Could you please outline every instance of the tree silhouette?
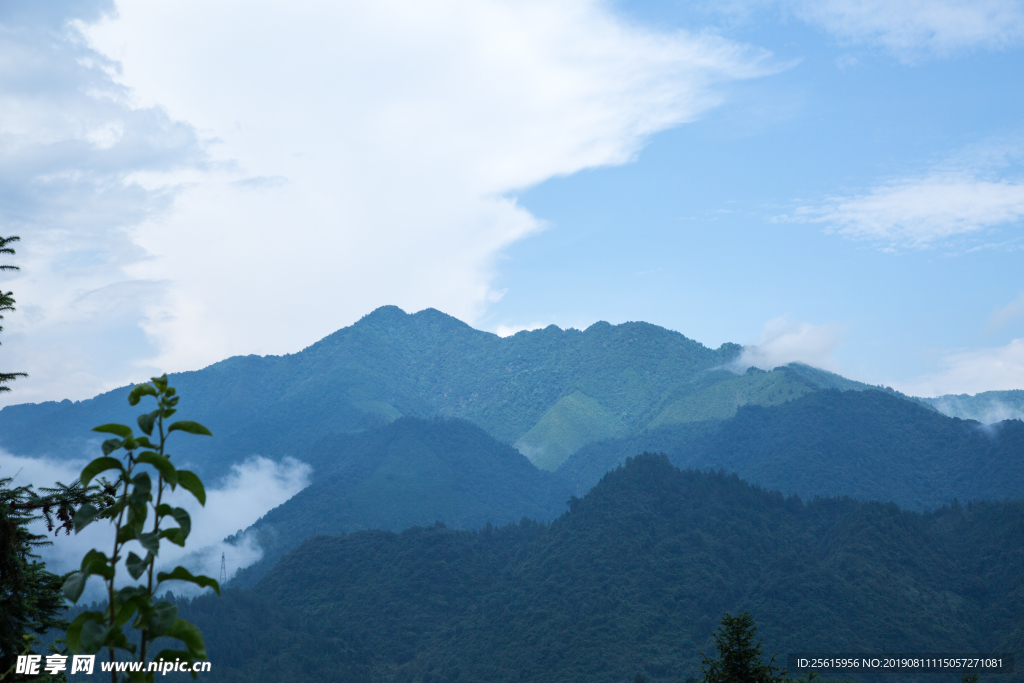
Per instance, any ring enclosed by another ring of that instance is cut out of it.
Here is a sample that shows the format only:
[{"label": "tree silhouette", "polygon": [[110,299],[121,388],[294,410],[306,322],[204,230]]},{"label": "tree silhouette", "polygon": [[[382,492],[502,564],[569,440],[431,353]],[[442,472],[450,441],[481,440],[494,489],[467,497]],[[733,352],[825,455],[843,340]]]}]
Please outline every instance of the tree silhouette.
[{"label": "tree silhouette", "polygon": [[[15,310],[14,307],[15,301],[13,297],[13,292],[4,292],[0,288],[0,320],[4,319],[2,313]],[[17,372],[13,373],[0,373],[0,392],[10,391],[7,383],[21,377],[27,377],[26,373]],[[21,239],[17,236],[10,237],[0,237],[0,254],[15,254],[14,249],[8,245]],[[14,271],[19,270],[19,266],[0,264],[0,272],[5,271]],[[0,332],[4,329],[0,326]]]},{"label": "tree silhouette", "polygon": [[775,656],[766,664],[762,663],[761,639],[755,642],[757,628],[749,612],[744,612],[734,617],[727,613],[723,616],[719,630],[713,635],[719,655],[717,659],[711,659],[702,652],[702,669],[704,683],[781,683],[786,680],[786,670],[774,667]]}]

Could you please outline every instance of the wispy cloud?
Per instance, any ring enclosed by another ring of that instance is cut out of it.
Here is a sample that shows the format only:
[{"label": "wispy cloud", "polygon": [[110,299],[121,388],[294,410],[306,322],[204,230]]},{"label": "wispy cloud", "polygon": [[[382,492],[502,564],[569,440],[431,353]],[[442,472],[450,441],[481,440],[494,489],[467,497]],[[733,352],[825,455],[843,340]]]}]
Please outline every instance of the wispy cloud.
[{"label": "wispy cloud", "polygon": [[1024,339],[1015,339],[1005,346],[999,347],[949,353],[939,362],[940,370],[919,379],[894,385],[900,390],[912,395],[931,397],[949,394],[976,394],[986,391],[1024,389]]},{"label": "wispy cloud", "polygon": [[1024,4],[1017,0],[793,0],[782,3],[801,18],[849,42],[882,46],[906,61],[914,61],[926,55],[947,55],[958,50],[976,47],[1000,49],[1019,44],[1024,38]]},{"label": "wispy cloud", "polygon": [[974,233],[996,226],[1019,222],[1024,215],[1024,183],[1011,181],[988,181],[965,175],[932,175],[925,178],[901,180],[885,184],[859,195],[830,198],[818,207],[799,207],[794,214],[795,218],[828,225],[827,231],[853,238],[873,241],[888,247],[925,248],[952,237]]},{"label": "wispy cloud", "polygon": [[1024,39],[1024,3],[1019,0],[722,0],[705,4],[708,10],[728,15],[735,21],[752,21],[765,12],[782,12],[824,30],[845,44],[879,47],[905,62],[917,62],[927,58],[950,56],[971,49],[999,50],[1019,45]]},{"label": "wispy cloud", "polygon": [[1016,299],[1003,308],[993,313],[990,318],[986,327],[986,332],[991,332],[1003,328],[1010,322],[1015,319],[1024,315],[1024,291],[1022,291]]},{"label": "wispy cloud", "polygon": [[740,371],[753,366],[767,371],[792,362],[799,362],[816,367],[838,372],[837,364],[831,355],[845,336],[845,327],[837,323],[830,323],[815,325],[805,322],[798,322],[786,317],[779,317],[766,321],[759,340],[756,344],[746,345],[734,365]]},{"label": "wispy cloud", "polygon": [[1019,161],[1024,155],[1019,137],[994,140],[963,150],[936,164],[926,172],[888,180],[858,193],[829,197],[815,205],[803,205],[780,219],[822,224],[827,232],[873,243],[884,249],[927,249],[950,244],[955,240],[980,239],[982,235],[1018,226],[1024,218],[1024,181]]}]

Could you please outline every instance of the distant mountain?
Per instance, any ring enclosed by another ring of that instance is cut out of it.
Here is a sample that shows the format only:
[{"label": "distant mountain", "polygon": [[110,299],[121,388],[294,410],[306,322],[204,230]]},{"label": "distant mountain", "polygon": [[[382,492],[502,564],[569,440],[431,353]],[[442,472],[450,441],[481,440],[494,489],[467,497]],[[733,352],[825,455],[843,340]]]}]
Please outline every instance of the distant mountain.
[{"label": "distant mountain", "polygon": [[673,463],[683,468],[724,469],[758,485],[803,497],[848,495],[865,500],[893,501],[905,508],[923,510],[950,504],[955,497],[962,501],[1024,497],[1024,422],[1013,420],[989,427],[943,415],[889,391],[811,391],[791,401],[774,405],[746,405],[728,420],[685,424],[650,430],[629,438],[593,443],[577,451],[557,469],[577,493],[588,490],[608,471],[642,450],[667,453]]},{"label": "distant mountain", "polygon": [[232,585],[249,585],[270,569],[282,555],[307,538],[319,534],[337,534],[364,529],[402,530],[415,525],[425,526],[440,522],[453,529],[479,529],[488,524],[503,525],[526,518],[548,522],[564,512],[571,494],[568,485],[556,475],[539,469],[514,448],[496,441],[480,428],[464,420],[401,418],[386,426],[358,434],[329,436],[317,442],[302,458],[315,466],[314,483],[269,513],[252,526],[266,554],[263,560],[240,574]]},{"label": "distant mountain", "polygon": [[[768,653],[800,652],[1020,652],[1024,642],[1024,571],[1024,501],[959,505],[923,514],[901,511],[896,505],[823,498],[807,504],[747,484],[733,475],[679,471],[662,456],[640,456],[613,472],[550,527],[530,522],[472,533],[436,526],[395,532],[375,531],[310,539],[288,555],[254,588],[182,604],[182,614],[203,629],[214,670],[206,676],[212,681],[282,680],[300,673],[303,681],[509,681],[622,683],[641,673],[652,683],[673,683],[699,673],[700,652],[714,652],[710,635],[725,612],[751,611]],[[1000,679],[1020,682],[1020,672]]]},{"label": "distant mountain", "polygon": [[1011,419],[1024,419],[1024,390],[1009,390],[1005,391],[990,391],[972,395],[963,394],[957,395],[945,395],[933,398],[923,398],[919,400],[933,407],[944,414],[954,417],[975,420],[982,423],[989,424]]},{"label": "distant mountain", "polygon": [[[838,376],[795,364],[785,372],[735,374],[724,369],[737,358],[741,347],[727,343],[714,351],[680,334],[646,323],[594,324],[585,331],[550,327],[503,338],[476,329],[431,308],[411,316],[389,305],[294,355],[234,357],[197,371],[170,376],[183,398],[180,415],[207,424],[216,438],[190,441],[176,455],[207,476],[219,476],[252,453],[275,457],[295,455],[328,434],[360,431],[385,424],[401,416],[463,418],[480,426],[499,441],[515,445],[539,466],[552,471],[580,447],[597,440],[630,436],[651,427],[730,417],[741,404],[776,404],[824,387],[865,388]],[[138,411],[126,405],[127,387],[88,400],[9,406],[0,411],[0,446],[18,455],[76,457],[99,445],[90,428],[113,420],[133,424]]]}]

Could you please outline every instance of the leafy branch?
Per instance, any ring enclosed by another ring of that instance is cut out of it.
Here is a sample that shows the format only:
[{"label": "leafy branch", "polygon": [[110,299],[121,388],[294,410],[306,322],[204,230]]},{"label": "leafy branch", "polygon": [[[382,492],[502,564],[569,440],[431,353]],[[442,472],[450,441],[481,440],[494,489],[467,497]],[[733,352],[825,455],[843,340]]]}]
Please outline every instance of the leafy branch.
[{"label": "leafy branch", "polygon": [[[134,661],[145,662],[155,638],[166,637],[180,640],[185,650],[161,650],[151,661],[191,661],[207,659],[203,637],[194,625],[178,617],[175,604],[155,598],[163,583],[180,580],[220,592],[219,584],[211,577],[193,575],[180,565],[170,572],[156,572],[156,561],[162,540],[184,547],[192,524],[187,510],[163,502],[167,489],[183,488],[205,506],[206,494],[200,478],[191,471],[175,468],[165,447],[171,433],[178,431],[196,435],[212,435],[207,428],[196,422],[182,421],[164,424],[175,413],[179,398],[165,375],[133,388],[127,400],[134,407],[147,395],[157,399],[157,410],[139,415],[136,422],[143,434],[138,436],[125,424],[105,424],[92,431],[114,435],[102,444],[103,455],[84,467],[79,479],[84,487],[101,473],[113,471],[118,477],[110,488],[114,502],[104,510],[86,501],[73,517],[76,534],[96,520],[108,519],[115,529],[111,556],[93,548],[83,558],[80,570],[69,575],[62,589],[67,598],[77,603],[91,575],[103,578],[107,594],[106,612],[86,611],[76,617],[67,630],[66,641],[71,653],[94,654],[106,647],[112,662],[119,652],[127,652]],[[116,569],[121,560],[132,579],[141,583],[115,588]],[[154,674],[142,671],[129,673],[129,681],[153,681]],[[138,643],[130,642],[123,628],[131,620],[131,628],[139,632]],[[125,554],[127,544],[137,542],[141,556],[131,549]],[[164,521],[173,521],[176,526],[163,528]],[[111,456],[119,451],[124,451],[120,459]],[[117,674],[112,671],[112,680],[117,682]]]}]

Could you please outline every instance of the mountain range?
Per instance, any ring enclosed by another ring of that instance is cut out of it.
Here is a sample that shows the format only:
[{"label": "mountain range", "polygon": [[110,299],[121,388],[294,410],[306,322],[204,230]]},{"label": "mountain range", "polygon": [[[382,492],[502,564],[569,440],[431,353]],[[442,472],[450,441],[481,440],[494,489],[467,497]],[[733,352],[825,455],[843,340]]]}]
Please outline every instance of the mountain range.
[{"label": "mountain range", "polygon": [[[193,444],[180,457],[203,476],[219,477],[253,453],[275,458],[297,454],[328,434],[356,432],[383,425],[401,416],[461,418],[475,423],[498,440],[515,446],[540,468],[552,471],[588,442],[625,437],[656,427],[731,417],[742,404],[775,405],[822,388],[861,389],[869,387],[807,366],[791,366],[788,373],[739,374],[732,370],[742,348],[734,343],[712,350],[676,332],[641,322],[616,325],[600,322],[583,331],[552,326],[503,338],[478,330],[431,308],[412,315],[385,306],[294,355],[233,357],[197,371],[172,374],[169,379],[183,397],[182,413],[208,426],[218,438]],[[95,452],[99,441],[89,430],[95,425],[116,421],[133,424],[137,412],[125,402],[129,386],[90,399],[9,406],[0,411],[0,446],[17,455],[69,457]]]},{"label": "mountain range", "polygon": [[[1024,645],[1024,456],[1024,422],[1012,418],[991,424],[944,414],[1016,409],[1017,392],[921,400],[796,363],[766,371],[743,367],[741,346],[726,343],[716,350],[649,323],[596,324],[583,331],[550,327],[500,338],[430,309],[411,315],[386,306],[294,355],[237,357],[169,378],[182,397],[179,416],[210,426],[215,438],[193,441],[173,456],[212,482],[251,456],[293,457],[312,466],[311,485],[229,540],[256,540],[264,559],[236,574],[224,598],[178,599],[183,615],[200,625],[216,668],[211,680],[399,681],[628,681],[638,672],[654,683],[699,675],[700,652],[712,650],[710,635],[724,612],[751,611],[770,651],[1014,651]],[[0,447],[19,455],[78,458],[99,448],[91,426],[116,421],[133,424],[139,410],[126,405],[127,386],[87,400],[12,406],[0,410]]]}]

